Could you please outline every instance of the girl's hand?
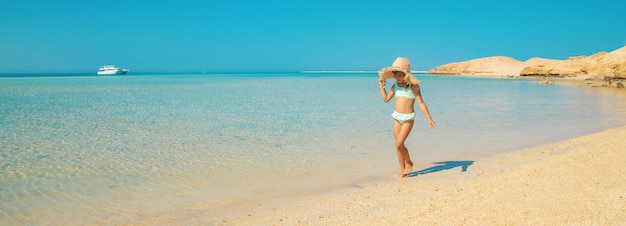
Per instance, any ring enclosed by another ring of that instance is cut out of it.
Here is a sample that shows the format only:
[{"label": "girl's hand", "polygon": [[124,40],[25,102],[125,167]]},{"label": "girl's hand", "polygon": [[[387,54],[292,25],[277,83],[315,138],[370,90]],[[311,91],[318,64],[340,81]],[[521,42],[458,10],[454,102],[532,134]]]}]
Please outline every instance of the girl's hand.
[{"label": "girl's hand", "polygon": [[385,86],[386,84],[386,80],[382,79],[379,79],[379,83],[381,86]]}]

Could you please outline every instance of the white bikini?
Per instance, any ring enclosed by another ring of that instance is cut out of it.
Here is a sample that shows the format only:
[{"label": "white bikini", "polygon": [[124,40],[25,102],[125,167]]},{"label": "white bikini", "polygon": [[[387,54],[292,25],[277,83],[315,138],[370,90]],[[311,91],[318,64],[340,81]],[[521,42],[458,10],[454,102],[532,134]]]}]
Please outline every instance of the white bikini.
[{"label": "white bikini", "polygon": [[[414,93],[410,87],[410,84],[407,84],[407,87],[403,88],[399,87],[397,83],[396,82],[394,90],[395,94],[396,97],[400,97],[412,99],[415,99],[416,97]],[[409,113],[400,113],[394,110],[394,111],[391,116],[397,121],[401,124],[405,123],[405,122],[414,120],[415,118],[415,112]]]}]

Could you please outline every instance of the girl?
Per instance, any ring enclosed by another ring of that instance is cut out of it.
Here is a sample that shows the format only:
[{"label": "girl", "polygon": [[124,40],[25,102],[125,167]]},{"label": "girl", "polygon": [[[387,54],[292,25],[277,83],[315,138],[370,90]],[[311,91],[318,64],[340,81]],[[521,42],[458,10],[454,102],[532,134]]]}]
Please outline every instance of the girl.
[{"label": "girl", "polygon": [[[382,99],[386,103],[390,101],[395,95],[395,107],[392,116],[394,120],[394,133],[396,149],[401,171],[398,177],[403,178],[413,170],[413,163],[410,157],[408,150],[404,144],[413,127],[415,117],[414,104],[416,100],[422,112],[426,117],[431,128],[435,128],[435,123],[432,119],[428,109],[422,98],[419,85],[419,81],[410,73],[410,64],[408,58],[398,57],[393,63],[391,67],[383,68],[379,73],[380,78],[379,81]],[[393,85],[388,93],[385,88],[386,80],[392,78],[396,79],[396,84]]]}]

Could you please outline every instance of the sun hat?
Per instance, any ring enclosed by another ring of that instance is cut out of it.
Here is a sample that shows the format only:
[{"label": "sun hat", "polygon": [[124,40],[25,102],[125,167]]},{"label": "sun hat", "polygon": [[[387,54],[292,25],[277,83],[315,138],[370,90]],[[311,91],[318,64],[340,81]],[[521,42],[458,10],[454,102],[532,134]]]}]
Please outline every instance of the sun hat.
[{"label": "sun hat", "polygon": [[410,72],[411,72],[409,59],[404,57],[398,57],[393,63],[391,67],[384,68],[379,71],[378,72],[380,78],[385,80],[389,79],[393,79],[394,77],[393,71],[399,71],[404,72],[405,76],[405,81],[409,84],[419,84],[420,81],[415,78]]}]

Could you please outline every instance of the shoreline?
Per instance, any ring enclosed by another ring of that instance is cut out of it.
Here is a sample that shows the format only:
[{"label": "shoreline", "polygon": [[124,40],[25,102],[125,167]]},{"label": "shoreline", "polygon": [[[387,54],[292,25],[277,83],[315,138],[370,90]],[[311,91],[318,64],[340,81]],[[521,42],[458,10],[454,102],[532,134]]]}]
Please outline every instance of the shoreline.
[{"label": "shoreline", "polygon": [[[117,208],[108,207],[98,210],[94,209],[87,211],[81,215],[69,208],[57,208],[63,210],[52,219],[45,214],[50,213],[45,210],[33,215],[32,222],[50,222],[56,219],[56,223],[69,222],[92,222],[92,224],[106,224],[161,225],[181,224],[196,225],[230,225],[241,220],[241,224],[260,221],[261,225],[267,222],[257,218],[280,209],[285,209],[325,197],[339,197],[368,189],[372,189],[389,184],[397,185],[398,179],[392,176],[396,171],[395,163],[395,157],[386,153],[380,155],[378,150],[388,150],[388,144],[382,144],[373,152],[362,150],[358,151],[369,154],[358,155],[364,159],[377,159],[376,164],[367,164],[352,157],[350,161],[358,163],[349,165],[341,164],[336,167],[328,167],[336,165],[325,162],[312,170],[305,170],[303,176],[299,177],[296,183],[290,180],[283,180],[291,183],[283,183],[280,181],[270,188],[262,187],[255,187],[255,183],[245,182],[243,187],[248,188],[252,187],[252,198],[230,199],[225,197],[221,194],[228,193],[209,189],[198,197],[216,197],[209,201],[201,200],[194,202],[189,202],[190,199],[179,199],[173,198],[176,192],[166,191],[173,195],[166,197],[162,192],[154,193],[135,193],[139,198],[131,198],[128,203],[116,202]],[[472,153],[471,158],[461,152],[453,152],[458,155],[451,157],[432,157],[440,153],[445,153],[455,148],[443,149],[435,139],[426,139],[434,145],[424,148],[417,148],[418,152],[411,152],[419,156],[420,162],[416,162],[415,171],[425,171],[433,166],[432,162],[439,161],[462,160],[474,160],[473,164],[468,166],[468,172],[459,174],[461,167],[448,170],[442,170],[432,173],[410,178],[406,181],[419,180],[423,181],[416,186],[427,185],[438,180],[456,176],[468,176],[479,163],[486,159],[490,159],[494,156],[501,156],[500,151],[496,154],[483,154],[476,156],[474,151],[485,151],[483,150],[465,150],[468,146],[484,149],[488,147],[473,142],[476,138],[464,142],[461,135],[458,139],[453,139],[464,149],[463,153]],[[506,153],[535,146],[557,142],[570,138],[602,131],[623,124],[616,123],[594,130],[590,130],[550,141],[536,142],[531,144],[527,143],[507,148],[498,148],[502,153]],[[342,138],[347,138],[355,142],[354,146],[372,147],[381,142],[368,143],[361,138],[348,135]],[[602,110],[614,112],[610,106],[598,105],[603,107],[590,109],[594,116]],[[234,182],[238,180],[245,181],[249,179],[258,178],[246,173],[246,177],[227,179]],[[524,80],[515,77],[513,83],[530,83],[539,82],[539,80]],[[286,215],[303,216],[298,214],[307,213],[312,214],[308,208],[300,208],[301,213]],[[593,93],[598,92],[603,93],[615,93],[610,89],[596,89]],[[459,135],[454,133],[446,134],[446,130],[438,130],[434,132],[448,136]],[[574,99],[579,103],[588,101],[596,103],[595,99]],[[387,190],[379,190],[377,194],[386,199]],[[582,125],[580,120],[573,128],[590,128]],[[217,184],[216,181],[203,176],[202,180]],[[489,147],[499,146],[493,140],[489,140]],[[512,115],[508,117],[527,123],[527,119],[521,120]],[[545,90],[553,90],[558,87],[541,87]],[[332,133],[343,134],[349,134],[333,129]],[[364,223],[380,222],[371,218]],[[332,177],[322,176],[310,176],[319,174],[332,175]],[[468,131],[449,128],[448,132],[455,131]],[[257,180],[256,184],[261,184],[268,180]],[[533,137],[545,137],[540,134],[534,133]],[[150,194],[150,198],[146,199],[141,198],[146,194]],[[565,127],[551,126],[553,128],[571,128],[565,125]],[[415,204],[420,204],[424,200],[416,200]],[[18,219],[19,215],[15,214],[11,218]],[[416,143],[420,144],[422,139],[417,139]],[[372,168],[378,174],[371,174]],[[518,139],[525,143],[528,139]],[[311,147],[311,143],[301,147]],[[320,173],[319,168],[323,168],[324,173]],[[371,123],[377,126],[383,123]],[[380,161],[387,158],[392,161]],[[352,223],[352,220],[344,220],[348,223]],[[569,89],[574,91],[580,88],[573,88]],[[285,143],[287,147],[293,143]],[[389,167],[391,170],[381,170]],[[194,187],[186,186],[190,188],[198,190]],[[425,194],[428,198],[432,194]],[[614,92],[621,93],[619,89]],[[356,199],[364,199],[362,196]],[[375,202],[373,207],[379,204]],[[625,97],[620,94],[619,98]],[[177,186],[182,184],[176,182]],[[253,219],[242,219],[248,217]],[[380,139],[387,142],[387,139]],[[184,191],[184,188],[177,191]],[[340,222],[336,224],[346,224]],[[585,89],[589,91],[594,89]],[[447,127],[438,127],[442,129]],[[387,114],[384,110],[382,113]]]},{"label": "shoreline", "polygon": [[218,222],[200,217],[192,220],[194,223],[226,225],[368,225],[457,224],[469,225],[490,224],[591,224],[614,225],[626,222],[626,190],[626,167],[621,163],[626,157],[626,140],[626,124],[611,129],[562,141],[504,153],[474,162],[464,173],[459,169],[445,170],[400,180],[366,184],[339,191],[319,194],[315,197],[301,198],[274,208],[255,211],[247,216],[228,217]]},{"label": "shoreline", "polygon": [[[608,80],[603,80],[591,75],[582,76],[574,77],[564,77],[542,76],[528,76],[510,75],[488,74],[462,75],[434,74],[430,74],[430,76],[453,76],[460,77],[483,78],[508,79],[520,79],[535,80],[542,84],[547,85],[566,85],[582,87],[603,88],[611,88],[622,89],[626,82],[622,79]],[[621,83],[621,88],[619,84],[616,83]]]}]

